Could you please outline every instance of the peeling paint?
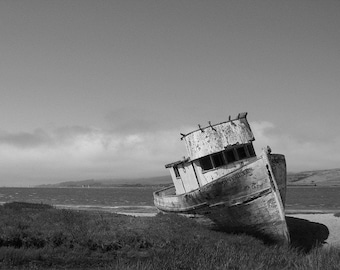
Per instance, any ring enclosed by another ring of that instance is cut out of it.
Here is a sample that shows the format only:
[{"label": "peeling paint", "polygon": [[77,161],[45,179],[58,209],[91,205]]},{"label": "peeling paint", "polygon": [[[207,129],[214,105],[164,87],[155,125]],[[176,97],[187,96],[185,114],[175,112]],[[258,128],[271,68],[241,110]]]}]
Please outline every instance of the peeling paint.
[{"label": "peeling paint", "polygon": [[[284,206],[286,187],[286,165],[284,156],[275,154],[265,151],[258,157],[255,153],[250,142],[254,141],[254,137],[246,117],[247,113],[242,113],[235,119],[214,125],[209,122],[209,126],[202,127],[186,135],[182,134],[189,158],[166,165],[170,172],[175,186],[154,192],[154,203],[159,210],[166,213],[175,213],[188,215],[196,217],[204,217],[217,226],[228,231],[238,231],[253,234],[260,233],[277,242],[284,243],[289,243],[289,234],[284,214]],[[220,162],[217,166],[213,157],[224,156],[225,163]],[[202,157],[206,160],[207,156],[214,154],[210,158],[213,165],[202,163]],[[235,157],[229,159],[224,153],[231,153],[229,149],[236,146],[233,150]]]},{"label": "peeling paint", "polygon": [[255,139],[246,118],[242,118],[231,121],[221,123],[213,126],[209,126],[190,133],[182,138],[185,142],[188,156],[193,160],[216,152],[223,151],[224,149],[236,144],[245,144],[250,142]]}]

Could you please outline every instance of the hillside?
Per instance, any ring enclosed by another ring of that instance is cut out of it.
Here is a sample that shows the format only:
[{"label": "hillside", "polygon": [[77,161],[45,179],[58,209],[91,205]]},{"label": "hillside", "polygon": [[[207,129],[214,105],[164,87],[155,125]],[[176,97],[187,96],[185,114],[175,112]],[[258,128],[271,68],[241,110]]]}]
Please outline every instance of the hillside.
[{"label": "hillside", "polygon": [[[146,186],[167,186],[172,184],[171,175],[154,177],[144,178],[118,179],[101,179],[96,180],[92,179],[79,181],[74,181],[62,182],[57,184],[45,185],[41,185],[38,187],[110,187],[125,186],[130,187]],[[295,173],[289,172],[287,178],[287,184],[290,186],[310,185],[317,186],[340,186],[340,168],[338,169],[320,170],[310,171],[306,171]]]},{"label": "hillside", "polygon": [[40,187],[110,187],[125,186],[130,187],[128,186],[135,187],[148,185],[146,186],[164,186],[171,185],[172,182],[170,174],[169,176],[164,176],[144,178],[122,179],[108,179],[96,180],[92,179],[79,181],[72,181],[62,182],[57,184],[43,185],[38,186]]},{"label": "hillside", "polygon": [[336,169],[322,170],[309,171],[307,171],[296,173],[288,173],[287,182],[288,180],[288,185],[305,185],[326,186],[340,186],[340,168]]}]

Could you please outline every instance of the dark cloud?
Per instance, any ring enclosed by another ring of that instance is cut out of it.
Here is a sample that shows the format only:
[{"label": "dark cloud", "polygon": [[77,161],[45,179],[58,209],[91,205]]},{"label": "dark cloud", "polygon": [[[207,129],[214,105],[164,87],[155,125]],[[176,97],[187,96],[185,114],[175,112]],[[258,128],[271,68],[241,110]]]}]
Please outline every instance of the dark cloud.
[{"label": "dark cloud", "polygon": [[[115,109],[110,112],[104,117],[109,125],[110,130],[116,134],[127,135],[125,134],[147,133],[151,133],[160,132],[164,130],[178,129],[180,133],[183,130],[179,130],[181,127],[191,125],[198,120],[192,119],[192,115],[190,113],[186,112],[179,108],[174,108],[174,115],[165,110],[161,110],[151,107],[140,108],[130,107],[121,108]],[[183,117],[177,117],[181,110]]]},{"label": "dark cloud", "polygon": [[6,132],[1,132],[0,135],[0,144],[5,144],[13,146],[20,148],[30,148],[44,145],[48,145],[53,144],[53,141],[51,137],[44,131],[40,129],[37,129],[31,133],[27,132],[10,133]]},{"label": "dark cloud", "polygon": [[95,133],[96,131],[95,129],[90,127],[82,126],[74,125],[76,126],[67,126],[58,128],[53,131],[53,135],[56,141],[62,141],[60,142],[67,141],[81,135],[87,135]]},{"label": "dark cloud", "polygon": [[59,134],[60,135],[76,135],[90,133],[95,129],[93,128],[84,126],[80,126],[76,125],[74,126],[68,126],[62,127],[55,129],[55,133]]},{"label": "dark cloud", "polygon": [[[163,165],[177,159],[184,149],[176,131],[172,130],[154,132],[156,133],[117,134],[111,131],[81,126],[68,126],[49,131],[10,133],[0,132],[0,144],[6,144],[10,147],[0,147],[0,154],[2,158],[0,174],[0,179],[23,179],[20,185],[27,185],[37,181],[44,183],[61,181],[65,179],[107,178],[122,177],[144,177],[167,173]],[[4,184],[14,185],[13,181]],[[131,164],[134,164],[134,170],[131,170]]]},{"label": "dark cloud", "polygon": [[90,127],[80,126],[67,126],[65,127],[61,127],[51,131],[45,131],[42,129],[37,129],[32,132],[22,132],[12,133],[4,131],[0,132],[0,144],[13,146],[19,148],[35,148],[43,146],[55,146],[62,145],[68,142],[72,142],[78,136],[82,135],[87,136],[92,135],[99,131],[95,129]]},{"label": "dark cloud", "polygon": [[107,114],[105,118],[109,124],[112,131],[119,134],[123,134],[147,132],[158,130],[163,126],[162,121],[160,118],[160,115],[151,109],[130,108],[124,107],[126,108],[116,109]]}]

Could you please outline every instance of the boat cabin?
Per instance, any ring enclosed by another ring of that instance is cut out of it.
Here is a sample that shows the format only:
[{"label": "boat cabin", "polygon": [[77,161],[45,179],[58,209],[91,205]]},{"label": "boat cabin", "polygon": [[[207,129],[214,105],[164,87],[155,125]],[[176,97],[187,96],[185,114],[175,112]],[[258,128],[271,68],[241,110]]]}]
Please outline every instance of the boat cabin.
[{"label": "boat cabin", "polygon": [[248,113],[240,113],[234,120],[229,117],[228,121],[213,125],[209,122],[208,126],[203,128],[199,126],[199,129],[185,135],[180,139],[185,141],[188,157],[182,160],[168,164],[165,167],[169,169],[176,190],[176,194],[179,195],[199,188],[231,172],[247,163],[252,161],[257,158],[253,145],[254,137],[246,117]]}]

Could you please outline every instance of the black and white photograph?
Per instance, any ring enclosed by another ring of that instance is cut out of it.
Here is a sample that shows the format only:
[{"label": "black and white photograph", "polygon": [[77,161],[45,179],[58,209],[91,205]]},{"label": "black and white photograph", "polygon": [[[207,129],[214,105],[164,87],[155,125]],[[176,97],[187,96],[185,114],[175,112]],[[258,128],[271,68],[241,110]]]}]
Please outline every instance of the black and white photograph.
[{"label": "black and white photograph", "polygon": [[0,269],[33,270],[111,270],[210,270],[241,270],[340,269],[340,0],[0,0]]}]

